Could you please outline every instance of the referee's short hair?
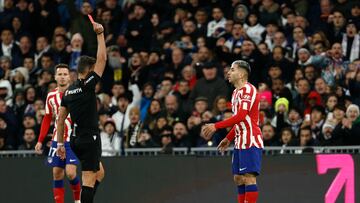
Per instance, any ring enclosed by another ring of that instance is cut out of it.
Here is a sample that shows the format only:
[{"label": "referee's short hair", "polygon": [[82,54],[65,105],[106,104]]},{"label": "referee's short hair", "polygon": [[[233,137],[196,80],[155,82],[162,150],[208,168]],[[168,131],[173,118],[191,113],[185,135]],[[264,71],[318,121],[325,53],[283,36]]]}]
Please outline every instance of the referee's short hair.
[{"label": "referee's short hair", "polygon": [[86,56],[81,56],[78,64],[78,73],[84,73],[87,69],[92,67],[96,62],[96,59],[92,57]]}]

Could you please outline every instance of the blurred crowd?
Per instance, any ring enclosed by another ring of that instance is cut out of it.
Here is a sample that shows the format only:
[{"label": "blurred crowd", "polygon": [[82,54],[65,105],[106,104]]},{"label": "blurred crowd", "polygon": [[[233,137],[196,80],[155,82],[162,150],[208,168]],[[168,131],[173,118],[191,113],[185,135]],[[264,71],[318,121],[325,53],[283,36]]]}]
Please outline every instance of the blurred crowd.
[{"label": "blurred crowd", "polygon": [[[231,95],[234,88],[226,79],[231,62],[239,59],[246,60],[251,66],[252,70],[249,82],[256,86],[261,99],[260,106],[260,120],[265,146],[313,146],[360,145],[360,118],[359,114],[360,92],[360,2],[353,0],[138,0],[0,0],[0,30],[1,34],[0,63],[0,150],[32,150],[36,144],[43,115],[47,93],[57,87],[54,78],[54,66],[59,63],[70,64],[72,82],[77,79],[77,65],[80,55],[96,56],[97,46],[96,38],[86,14],[91,14],[95,20],[104,26],[108,57],[107,64],[102,80],[97,86],[99,121],[104,156],[112,156],[111,150],[120,151],[126,148],[161,147],[164,152],[170,152],[173,147],[214,147],[224,138],[230,129],[221,130],[212,136],[204,136],[200,130],[204,123],[219,121],[231,117]],[[52,135],[51,129],[46,141],[48,146]]]}]

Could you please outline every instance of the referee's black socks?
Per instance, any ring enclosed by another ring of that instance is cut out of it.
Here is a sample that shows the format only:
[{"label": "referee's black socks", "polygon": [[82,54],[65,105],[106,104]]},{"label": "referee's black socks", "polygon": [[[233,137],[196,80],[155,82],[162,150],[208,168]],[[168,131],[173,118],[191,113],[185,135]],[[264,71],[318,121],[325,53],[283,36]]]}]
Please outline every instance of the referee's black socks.
[{"label": "referee's black socks", "polygon": [[96,180],[94,187],[94,192],[93,190],[94,194],[94,196],[100,183],[100,181]]},{"label": "referee's black socks", "polygon": [[81,202],[84,203],[93,203],[94,193],[94,188],[86,186],[82,186],[81,197]]}]

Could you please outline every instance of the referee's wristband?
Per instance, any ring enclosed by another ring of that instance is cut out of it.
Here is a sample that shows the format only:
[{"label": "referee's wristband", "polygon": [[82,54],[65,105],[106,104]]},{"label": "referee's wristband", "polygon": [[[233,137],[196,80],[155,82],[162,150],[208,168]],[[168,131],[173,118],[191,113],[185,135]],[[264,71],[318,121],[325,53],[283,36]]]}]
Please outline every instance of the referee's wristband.
[{"label": "referee's wristband", "polygon": [[64,143],[57,143],[57,146],[64,146]]}]

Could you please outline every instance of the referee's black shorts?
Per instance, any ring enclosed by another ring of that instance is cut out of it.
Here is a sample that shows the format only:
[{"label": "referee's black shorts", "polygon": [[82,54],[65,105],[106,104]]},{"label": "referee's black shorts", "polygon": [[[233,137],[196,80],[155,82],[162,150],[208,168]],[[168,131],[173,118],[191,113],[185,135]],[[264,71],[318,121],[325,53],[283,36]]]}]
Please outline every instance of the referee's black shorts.
[{"label": "referee's black shorts", "polygon": [[71,136],[70,142],[72,150],[76,155],[79,160],[80,160],[82,171],[92,171],[96,172],[99,171],[100,167],[100,160],[102,151],[101,148],[101,141],[100,136],[98,133],[94,134],[85,133],[81,133],[77,131],[75,136]]}]

